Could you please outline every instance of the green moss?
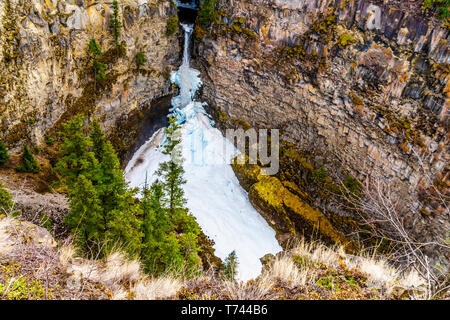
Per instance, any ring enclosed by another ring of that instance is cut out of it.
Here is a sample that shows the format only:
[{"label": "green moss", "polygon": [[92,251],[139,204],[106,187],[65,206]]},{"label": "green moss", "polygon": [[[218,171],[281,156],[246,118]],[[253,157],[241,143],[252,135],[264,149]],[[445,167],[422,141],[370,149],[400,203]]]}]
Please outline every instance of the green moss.
[{"label": "green moss", "polygon": [[217,113],[220,121],[225,122],[228,120],[228,117],[225,112],[220,111],[222,110],[217,110]]},{"label": "green moss", "polygon": [[370,109],[377,113],[381,115],[388,121],[389,125],[384,128],[384,131],[389,134],[396,135],[400,138],[403,145],[403,148],[406,152],[405,145],[411,143],[415,144],[422,148],[425,147],[421,133],[417,130],[413,128],[413,124],[411,120],[406,116],[397,113],[387,107],[379,106],[369,106]]},{"label": "green moss", "polygon": [[194,29],[194,35],[197,41],[202,41],[205,36],[207,33],[207,31],[201,26],[197,24]]},{"label": "green moss", "polygon": [[238,24],[232,24],[232,25],[222,28],[221,33],[223,35],[228,33],[241,35],[245,35],[252,39],[257,39],[258,37],[256,33],[250,29],[246,27],[244,27]]},{"label": "green moss", "polygon": [[323,277],[322,277],[318,280],[316,282],[317,285],[331,291],[340,291],[340,288],[337,282],[338,282],[332,275],[328,275]]},{"label": "green moss", "polygon": [[41,281],[36,281],[19,273],[20,268],[20,264],[9,264],[5,266],[0,266],[0,296],[4,297],[7,300],[28,300],[51,299],[52,297],[53,290],[46,290],[43,286]]},{"label": "green moss", "polygon": [[343,184],[347,189],[347,190],[353,194],[358,196],[359,197],[361,196],[361,192],[363,187],[359,181],[352,176],[350,175],[349,175],[344,179]]},{"label": "green moss", "polygon": [[278,214],[286,219],[293,220],[298,220],[294,215],[298,215],[301,220],[309,224],[310,228],[316,230],[327,239],[334,243],[338,243],[350,248],[354,245],[334,228],[326,217],[319,211],[311,207],[297,196],[284,187],[280,180],[275,177],[269,176],[259,176],[259,181],[252,186],[252,195],[257,197],[266,203],[275,210]]},{"label": "green moss", "polygon": [[318,185],[323,185],[325,182],[327,177],[325,168],[322,165],[322,167],[318,169],[313,171],[311,178],[312,182]]},{"label": "green moss", "polygon": [[356,39],[352,38],[348,33],[344,33],[339,36],[338,43],[337,43],[340,48],[344,48],[351,45],[356,43],[357,42]]},{"label": "green moss", "polygon": [[288,158],[292,159],[296,161],[305,169],[309,172],[312,173],[314,170],[314,165],[311,163],[305,158],[301,156],[299,152],[298,152],[292,148],[281,148],[280,152],[281,150],[282,155]]},{"label": "green moss", "polygon": [[351,96],[352,103],[356,106],[363,106],[364,104],[363,100],[358,96],[353,94]]}]

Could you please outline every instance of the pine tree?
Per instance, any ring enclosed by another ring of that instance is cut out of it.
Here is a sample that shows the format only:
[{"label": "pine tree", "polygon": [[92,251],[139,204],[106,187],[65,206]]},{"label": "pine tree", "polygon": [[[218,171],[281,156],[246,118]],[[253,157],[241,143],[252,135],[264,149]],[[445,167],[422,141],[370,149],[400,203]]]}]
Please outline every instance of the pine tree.
[{"label": "pine tree", "polygon": [[91,181],[95,181],[98,179],[99,171],[99,163],[95,156],[95,153],[90,151],[93,146],[92,140],[88,137],[86,135],[84,131],[85,125],[85,116],[81,114],[74,117],[74,119],[63,124],[63,131],[59,133],[63,138],[63,142],[59,153],[60,157],[55,169],[62,177],[63,181],[70,189],[77,180],[78,176],[82,174]]},{"label": "pine tree", "polygon": [[78,246],[90,257],[95,257],[101,251],[105,238],[105,222],[103,216],[103,211],[101,202],[97,195],[97,191],[90,180],[82,174],[77,177],[75,182],[70,189],[69,195],[70,203],[70,211],[65,219],[65,223],[76,237]]},{"label": "pine tree", "polygon": [[88,51],[92,58],[94,58],[94,59],[99,57],[102,56],[102,51],[101,47],[98,43],[95,38],[91,38],[91,39],[88,44]]},{"label": "pine tree", "polygon": [[182,187],[186,182],[183,177],[184,171],[182,164],[183,160],[180,147],[181,137],[180,127],[172,117],[169,122],[169,126],[165,129],[166,137],[166,143],[164,147],[163,154],[170,155],[170,160],[166,162],[161,163],[157,174],[163,177],[163,181],[162,183],[166,196],[172,218],[176,219],[176,214],[181,208],[183,211],[187,202],[184,196],[184,191]]},{"label": "pine tree", "polygon": [[138,73],[139,71],[141,66],[142,66],[147,62],[147,58],[144,52],[138,52],[136,55],[136,62]]},{"label": "pine tree", "polygon": [[141,256],[146,272],[158,274],[169,269],[181,269],[183,262],[183,258],[180,251],[179,241],[173,231],[174,226],[168,214],[168,210],[163,208],[164,200],[164,192],[161,183],[157,180],[149,190],[146,186],[143,191],[143,197],[141,201],[141,206],[143,217],[143,248]]},{"label": "pine tree", "polygon": [[6,148],[2,142],[0,140],[0,165],[4,164],[9,158],[8,150]]},{"label": "pine tree", "polygon": [[89,41],[88,46],[88,51],[90,56],[92,60],[94,75],[94,89],[96,89],[96,82],[106,78],[106,74],[105,72],[106,68],[106,64],[101,62],[99,60],[102,55],[102,51],[101,47],[97,42],[95,38],[93,38]]},{"label": "pine tree", "polygon": [[119,19],[119,10],[118,1],[114,0],[112,4],[113,12],[110,22],[110,27],[111,27],[114,40],[114,42],[118,47],[119,43],[120,31],[122,24]]},{"label": "pine tree", "polygon": [[[69,188],[69,197],[71,204],[71,211],[66,222],[70,229],[83,240],[79,243],[87,252],[91,252],[97,243],[97,252],[102,256],[119,245],[131,256],[135,256],[139,253],[142,235],[138,218],[141,214],[140,206],[134,202],[136,190],[128,190],[118,158],[111,144],[106,139],[97,120],[91,125],[89,136],[85,130],[83,114],[64,124],[63,134],[64,139],[61,152],[61,158],[58,162],[56,168]],[[89,223],[88,227],[81,226]],[[88,196],[89,200],[83,201]]]},{"label": "pine tree", "polygon": [[33,155],[27,146],[24,146],[23,149],[22,161],[22,165],[15,167],[16,171],[20,172],[31,173],[37,173],[40,171],[40,167],[38,163],[35,159]]},{"label": "pine tree", "polygon": [[97,160],[100,162],[102,161],[102,157],[105,151],[106,141],[106,139],[99,123],[97,119],[95,118],[92,123],[90,132],[89,136],[92,142],[93,151]]},{"label": "pine tree", "polygon": [[[157,173],[161,178],[161,182],[157,181],[148,192],[144,191],[144,197],[143,206],[148,207],[146,196],[153,200],[153,214],[148,215],[148,222],[144,222],[144,226],[150,226],[146,230],[152,230],[151,236],[144,242],[148,269],[161,270],[171,267],[180,270],[182,267],[187,274],[196,271],[201,261],[198,255],[200,249],[198,245],[198,237],[201,231],[195,219],[185,206],[187,202],[184,196],[184,191],[182,187],[186,182],[183,178],[184,170],[182,165],[183,161],[180,148],[181,136],[180,127],[172,117],[165,131],[166,137],[163,153],[170,156],[169,161],[161,163]],[[164,248],[164,256],[162,252],[159,248]],[[151,209],[146,212],[152,213]]]},{"label": "pine tree", "polygon": [[239,264],[237,256],[236,251],[233,250],[227,257],[224,262],[224,274],[226,279],[235,281],[236,280],[237,272],[238,274],[237,269]]}]

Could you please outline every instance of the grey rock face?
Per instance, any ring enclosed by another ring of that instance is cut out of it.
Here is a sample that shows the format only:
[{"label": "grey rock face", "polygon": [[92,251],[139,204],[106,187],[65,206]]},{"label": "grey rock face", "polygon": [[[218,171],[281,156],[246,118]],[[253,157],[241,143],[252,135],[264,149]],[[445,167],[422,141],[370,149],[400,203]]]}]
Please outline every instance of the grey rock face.
[{"label": "grey rock face", "polygon": [[[19,151],[24,142],[37,145],[43,143],[45,135],[58,121],[78,99],[85,99],[92,94],[85,91],[87,85],[92,82],[91,67],[86,44],[94,37],[100,44],[105,55],[112,55],[112,38],[109,22],[111,1],[101,0],[87,6],[87,1],[71,1],[41,0],[25,1],[11,0],[0,2],[0,91],[0,138],[6,143],[12,152]],[[126,54],[117,59],[109,59],[106,70],[108,83],[107,90],[94,101],[91,114],[100,119],[105,130],[109,131],[115,126],[118,119],[162,96],[169,95],[173,91],[170,82],[166,76],[168,70],[175,69],[178,63],[180,50],[177,35],[166,37],[167,20],[173,12],[170,2],[133,0],[124,2],[119,13],[123,26],[120,39],[126,42]],[[137,73],[135,62],[135,56],[140,50],[146,54],[148,61]],[[79,107],[74,113],[82,111]]]},{"label": "grey rock face", "polygon": [[[368,0],[352,1],[277,1],[258,0],[251,3],[235,0],[232,5],[225,1],[219,1],[218,8],[224,10],[219,23],[212,23],[212,33],[197,44],[197,64],[203,73],[204,86],[201,98],[209,103],[210,108],[227,118],[224,125],[243,121],[257,128],[277,128],[282,130],[282,138],[296,145],[298,149],[311,155],[316,169],[323,165],[332,176],[345,169],[359,179],[378,176],[395,188],[395,193],[407,209],[404,219],[411,233],[419,239],[429,241],[446,238],[450,229],[450,216],[448,210],[435,210],[433,215],[424,216],[419,209],[429,206],[428,200],[418,195],[418,189],[431,183],[427,177],[445,182],[448,169],[448,103],[447,94],[449,51],[448,30],[442,27],[442,22],[422,14],[420,8],[402,1],[381,2]],[[299,59],[292,58],[279,62],[281,49],[301,43]],[[343,214],[322,199],[315,199],[313,204],[332,215]],[[336,22],[321,31],[319,22],[331,15],[337,16]],[[254,37],[228,29],[232,24],[254,31]],[[417,139],[406,139],[408,135],[420,135],[422,142],[418,144]],[[341,43],[347,36],[355,41],[350,45]],[[242,17],[243,23],[233,22]],[[319,66],[313,61],[324,61]]]}]

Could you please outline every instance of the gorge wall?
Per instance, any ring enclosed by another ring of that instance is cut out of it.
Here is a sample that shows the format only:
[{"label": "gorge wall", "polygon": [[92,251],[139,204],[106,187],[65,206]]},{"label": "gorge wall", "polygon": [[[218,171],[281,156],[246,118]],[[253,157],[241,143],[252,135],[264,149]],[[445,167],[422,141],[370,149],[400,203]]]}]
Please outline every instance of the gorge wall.
[{"label": "gorge wall", "polygon": [[[261,178],[257,167],[235,167],[236,173],[254,205],[277,231],[281,243],[295,233],[314,233],[317,226],[327,239],[333,242],[345,242],[345,236],[354,231],[354,214],[346,210],[336,195],[342,182],[351,189],[357,180],[379,177],[389,183],[400,205],[408,230],[420,241],[450,239],[450,215],[439,197],[449,197],[448,160],[449,25],[432,14],[421,10],[421,1],[341,0],[218,0],[210,27],[196,25],[193,67],[202,71],[203,86],[200,99],[207,102],[220,127],[277,128],[281,130],[281,171],[276,177]],[[180,37],[166,34],[169,21],[177,12],[173,0],[120,0],[119,15],[123,25],[120,40],[126,42],[121,51],[112,43],[110,24],[112,0],[31,0],[0,0],[0,141],[5,143],[12,154],[19,154],[22,145],[41,146],[41,156],[52,157],[51,141],[57,138],[62,123],[78,113],[97,117],[123,159],[139,135],[142,127],[177,89],[170,84],[169,73],[180,65]],[[92,37],[99,42],[103,51],[101,62],[106,63],[106,78],[95,82],[87,46]],[[148,61],[138,69],[136,62],[137,52],[144,52]],[[4,182],[14,188],[23,178],[4,177]]]},{"label": "gorge wall", "polygon": [[[0,5],[0,120],[0,138],[12,152],[17,152],[24,143],[31,145],[43,145],[47,136],[54,139],[63,122],[82,112],[98,118],[114,143],[117,151],[122,155],[138,135],[135,129],[137,120],[146,116],[152,108],[152,103],[174,92],[169,79],[170,72],[179,64],[180,45],[176,35],[166,36],[168,19],[176,15],[176,8],[171,2],[156,0],[128,0],[119,2],[119,19],[123,24],[119,41],[125,41],[124,50],[120,50],[113,44],[110,23],[112,12],[112,1],[75,0],[69,1],[43,0],[24,1],[14,0],[1,0]],[[106,64],[106,78],[95,82],[87,46],[92,37],[96,39],[102,48],[103,54],[99,61]],[[144,52],[148,61],[139,69],[136,64],[137,52]]]},{"label": "gorge wall", "polygon": [[[272,195],[288,192],[310,210],[319,209],[329,221],[343,233],[349,233],[347,220],[352,215],[331,201],[335,198],[327,188],[347,179],[350,185],[353,176],[363,182],[366,177],[379,177],[388,182],[399,200],[408,230],[421,241],[449,238],[449,210],[432,196],[434,190],[448,197],[448,112],[449,58],[448,25],[431,14],[421,12],[421,1],[331,0],[292,1],[274,0],[218,0],[215,15],[209,28],[196,26],[196,64],[203,74],[204,85],[201,100],[207,101],[220,127],[277,128],[281,130],[282,145],[281,170],[276,178],[283,183]],[[272,199],[265,199],[253,170],[238,170],[238,174],[256,204],[262,212],[274,207]],[[283,199],[286,216],[271,223],[285,233],[297,226],[292,207]]]}]

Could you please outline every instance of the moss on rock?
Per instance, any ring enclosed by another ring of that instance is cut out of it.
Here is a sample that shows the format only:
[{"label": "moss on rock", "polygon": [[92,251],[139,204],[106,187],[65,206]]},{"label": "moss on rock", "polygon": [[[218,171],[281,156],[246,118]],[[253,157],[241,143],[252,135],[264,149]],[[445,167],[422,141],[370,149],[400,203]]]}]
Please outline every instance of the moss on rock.
[{"label": "moss on rock", "polygon": [[311,236],[317,233],[323,239],[336,244],[341,244],[351,250],[355,248],[355,244],[346,238],[342,233],[335,229],[330,221],[318,210],[313,208],[301,198],[307,198],[310,196],[304,192],[294,183],[290,181],[281,181],[278,177],[262,175],[261,168],[257,165],[247,164],[238,164],[234,163],[232,166],[242,186],[249,191],[249,198],[251,202],[277,232],[278,239],[282,234],[286,234],[294,235],[301,231]]}]

